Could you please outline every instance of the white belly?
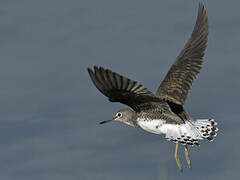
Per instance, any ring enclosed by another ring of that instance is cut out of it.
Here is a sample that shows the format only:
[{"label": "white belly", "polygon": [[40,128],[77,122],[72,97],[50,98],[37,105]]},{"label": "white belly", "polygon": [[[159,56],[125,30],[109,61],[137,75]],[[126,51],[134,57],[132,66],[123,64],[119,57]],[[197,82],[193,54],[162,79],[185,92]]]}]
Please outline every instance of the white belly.
[{"label": "white belly", "polygon": [[154,120],[150,120],[142,119],[138,118],[137,121],[139,126],[146,131],[156,134],[166,134],[166,121],[164,120],[158,119]]},{"label": "white belly", "polygon": [[202,139],[202,138],[201,134],[198,129],[196,129],[193,123],[189,121],[183,124],[167,124],[165,120],[159,119],[151,120],[138,118],[137,121],[139,126],[143,129],[149,132],[156,134],[165,134],[168,140],[173,139],[181,141],[184,139],[189,137],[190,138],[200,140],[198,139]]}]

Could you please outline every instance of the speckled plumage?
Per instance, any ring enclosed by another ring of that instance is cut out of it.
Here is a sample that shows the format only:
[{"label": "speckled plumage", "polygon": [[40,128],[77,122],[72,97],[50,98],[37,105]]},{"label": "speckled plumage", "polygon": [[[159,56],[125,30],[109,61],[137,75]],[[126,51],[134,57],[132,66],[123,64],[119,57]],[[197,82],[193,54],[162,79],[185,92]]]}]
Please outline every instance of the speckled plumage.
[{"label": "speckled plumage", "polygon": [[[94,84],[98,90],[108,97],[109,101],[122,103],[131,107],[133,109],[125,109],[118,111],[116,115],[111,119],[106,121],[101,122],[101,124],[111,121],[116,120],[137,128],[141,127],[143,129],[152,133],[159,134],[164,134],[167,139],[176,142],[176,153],[178,148],[178,143],[186,145],[199,145],[198,140],[205,139],[212,141],[216,134],[217,129],[215,121],[212,119],[197,120],[193,121],[183,106],[189,90],[193,83],[202,66],[202,61],[207,44],[208,34],[208,19],[203,4],[200,3],[197,20],[192,33],[191,36],[175,61],[155,94],[151,92],[141,84],[108,69],[101,67],[94,66],[93,70],[89,68],[88,69],[89,74]],[[187,146],[185,146],[186,158],[190,164],[188,157]],[[179,160],[178,156],[175,154],[176,161],[178,162]],[[179,163],[178,164],[181,170]]]},{"label": "speckled plumage", "polygon": [[202,60],[207,41],[208,29],[208,21],[205,9],[204,9],[203,5],[200,5],[197,20],[192,35],[172,66],[157,91],[156,95],[151,92],[141,84],[108,69],[101,67],[94,66],[94,71],[88,69],[89,74],[94,84],[104,95],[108,97],[111,102],[119,102],[130,106],[136,114],[135,118],[128,120],[128,124],[131,124],[135,127],[141,127],[138,123],[137,119],[144,119],[147,121],[154,119],[164,120],[166,124],[172,124],[179,125],[184,124],[189,121],[191,121],[191,118],[185,110],[183,106],[185,100],[187,96],[187,93],[191,86],[197,74],[201,68]]}]

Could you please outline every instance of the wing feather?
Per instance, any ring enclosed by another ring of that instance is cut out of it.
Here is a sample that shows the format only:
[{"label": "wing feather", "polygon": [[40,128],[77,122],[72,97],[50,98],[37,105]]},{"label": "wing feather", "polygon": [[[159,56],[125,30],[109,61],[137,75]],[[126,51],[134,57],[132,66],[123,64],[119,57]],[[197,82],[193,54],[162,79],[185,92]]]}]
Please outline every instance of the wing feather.
[{"label": "wing feather", "polygon": [[159,87],[157,91],[156,95],[162,99],[170,101],[177,104],[183,105],[187,97],[188,92],[192,85],[197,75],[200,71],[202,67],[202,61],[207,44],[208,34],[208,19],[205,8],[201,2],[199,5],[198,15],[195,26],[190,38],[170,69],[167,74],[165,78]]},{"label": "wing feather", "polygon": [[94,66],[94,70],[88,69],[89,74],[94,84],[98,90],[108,97],[110,101],[115,102],[119,102],[127,105],[131,107],[136,111],[140,111],[144,103],[144,107],[145,109],[148,105],[150,107],[151,106],[151,102],[158,102],[161,100],[157,97],[151,92],[144,87],[144,86],[137,82],[127,78],[108,69],[103,69],[105,68],[101,67]]}]

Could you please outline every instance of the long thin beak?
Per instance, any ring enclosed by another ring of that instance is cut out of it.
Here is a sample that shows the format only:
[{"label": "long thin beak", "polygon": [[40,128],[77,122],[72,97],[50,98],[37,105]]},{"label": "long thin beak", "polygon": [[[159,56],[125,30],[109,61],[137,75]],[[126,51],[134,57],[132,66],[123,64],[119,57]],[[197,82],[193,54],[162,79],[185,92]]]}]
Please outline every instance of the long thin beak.
[{"label": "long thin beak", "polygon": [[115,120],[115,118],[111,118],[113,119],[106,120],[99,123],[100,124],[102,124],[110,122]]},{"label": "long thin beak", "polygon": [[109,122],[113,121],[111,118],[110,120],[106,120],[99,123],[100,124],[108,123]]}]

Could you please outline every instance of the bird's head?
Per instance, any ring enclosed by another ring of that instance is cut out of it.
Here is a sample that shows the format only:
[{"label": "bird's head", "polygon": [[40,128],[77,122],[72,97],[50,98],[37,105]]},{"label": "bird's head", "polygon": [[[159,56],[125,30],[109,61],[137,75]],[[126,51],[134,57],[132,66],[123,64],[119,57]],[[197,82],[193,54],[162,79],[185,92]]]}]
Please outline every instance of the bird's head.
[{"label": "bird's head", "polygon": [[130,109],[121,109],[123,110],[119,110],[111,119],[100,122],[100,124],[104,124],[105,123],[114,121],[118,121],[122,122],[131,126],[137,127],[136,118],[136,112]]}]

